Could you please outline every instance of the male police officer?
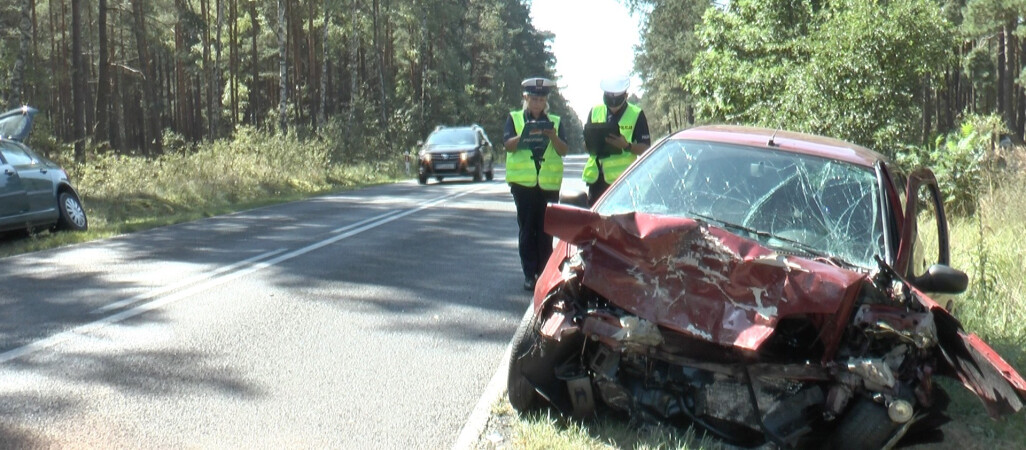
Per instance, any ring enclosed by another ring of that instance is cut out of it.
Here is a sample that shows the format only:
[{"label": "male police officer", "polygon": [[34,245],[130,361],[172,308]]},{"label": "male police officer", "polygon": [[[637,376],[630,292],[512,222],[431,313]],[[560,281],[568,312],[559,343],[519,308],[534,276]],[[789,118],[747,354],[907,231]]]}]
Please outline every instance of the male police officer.
[{"label": "male police officer", "polygon": [[555,85],[551,80],[543,78],[530,78],[522,82],[524,104],[523,109],[511,111],[506,121],[504,133],[504,145],[507,151],[506,166],[506,180],[510,187],[516,207],[519,230],[519,252],[525,280],[523,286],[525,290],[533,290],[537,278],[552,253],[552,237],[544,232],[544,212],[548,202],[558,202],[563,173],[562,157],[567,154],[568,148],[558,116],[547,112],[547,96]]},{"label": "male police officer", "polygon": [[604,92],[603,103],[592,108],[587,123],[618,123],[619,134],[607,136],[605,142],[618,151],[607,156],[597,157],[594,153],[590,155],[583,172],[583,178],[589,188],[588,201],[590,207],[636,158],[649,148],[651,142],[647,120],[643,111],[637,105],[627,102],[627,90],[631,84],[627,76],[617,76],[601,80],[600,86]]}]

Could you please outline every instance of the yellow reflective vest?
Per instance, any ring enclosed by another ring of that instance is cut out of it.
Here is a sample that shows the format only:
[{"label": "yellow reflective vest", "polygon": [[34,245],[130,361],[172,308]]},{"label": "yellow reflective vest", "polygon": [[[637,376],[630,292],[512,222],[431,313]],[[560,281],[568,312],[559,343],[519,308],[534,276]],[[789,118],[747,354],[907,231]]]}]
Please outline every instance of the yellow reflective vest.
[{"label": "yellow reflective vest", "polygon": [[[638,157],[628,149],[617,154],[613,154],[600,159],[605,182],[612,184]],[[628,143],[632,142],[633,133],[642,108],[627,102],[626,108],[618,123],[620,134],[624,136]],[[590,184],[597,181],[599,172],[598,163],[594,154],[591,154],[584,168],[582,177],[586,183]],[[591,123],[606,123],[607,107],[603,104],[593,108],[591,114]]]},{"label": "yellow reflective vest", "polygon": [[[526,187],[540,186],[543,190],[552,191],[558,191],[561,186],[563,175],[563,159],[556,151],[551,140],[546,147],[540,169],[536,167],[532,151],[528,149],[516,149],[512,151],[507,151],[505,180],[510,184],[516,184]],[[517,135],[522,133],[525,123],[525,110],[510,111]],[[552,114],[547,114],[548,118],[553,124],[553,128],[558,132],[561,118]]]}]

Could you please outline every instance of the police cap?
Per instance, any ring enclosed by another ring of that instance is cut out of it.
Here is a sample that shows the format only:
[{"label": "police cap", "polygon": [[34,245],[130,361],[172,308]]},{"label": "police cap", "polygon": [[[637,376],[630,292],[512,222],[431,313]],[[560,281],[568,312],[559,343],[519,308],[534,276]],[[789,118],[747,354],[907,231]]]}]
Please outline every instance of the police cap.
[{"label": "police cap", "polygon": [[600,87],[604,92],[612,94],[622,94],[626,92],[630,85],[630,80],[627,76],[620,74],[603,78],[600,83]]},{"label": "police cap", "polygon": [[550,79],[539,77],[525,79],[522,83],[525,94],[537,96],[547,96],[555,86],[555,83]]}]

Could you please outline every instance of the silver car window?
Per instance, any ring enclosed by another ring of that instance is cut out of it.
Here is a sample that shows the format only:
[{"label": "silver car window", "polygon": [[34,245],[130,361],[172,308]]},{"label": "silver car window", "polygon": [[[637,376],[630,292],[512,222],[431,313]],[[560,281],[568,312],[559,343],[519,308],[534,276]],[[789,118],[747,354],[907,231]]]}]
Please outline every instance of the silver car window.
[{"label": "silver car window", "polygon": [[10,164],[14,166],[21,166],[35,164],[34,158],[22,149],[8,142],[4,142],[0,144],[0,151],[3,155],[5,160]]}]

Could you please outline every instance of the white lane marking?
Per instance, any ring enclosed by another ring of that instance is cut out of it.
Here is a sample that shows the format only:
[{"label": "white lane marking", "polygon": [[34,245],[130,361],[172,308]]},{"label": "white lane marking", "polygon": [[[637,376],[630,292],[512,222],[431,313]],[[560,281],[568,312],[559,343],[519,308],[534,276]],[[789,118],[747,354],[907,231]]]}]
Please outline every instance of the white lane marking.
[{"label": "white lane marking", "polygon": [[330,232],[336,234],[365,224],[371,222],[390,216],[401,213],[401,210],[394,210],[387,213],[382,214],[351,224],[336,229]]},{"label": "white lane marking", "polygon": [[149,299],[168,292],[212,278],[223,273],[231,271],[237,268],[274,255],[286,251],[286,248],[281,248],[258,255],[217,269],[210,272],[201,274],[181,281],[177,283],[142,293],[132,297],[108,304],[90,312],[94,314],[103,313],[135,303],[141,300]]},{"label": "white lane marking", "polygon": [[321,248],[358,234],[431,207],[448,200],[457,198],[477,191],[482,188],[470,190],[437,198],[426,202],[417,207],[398,214],[382,215],[387,217],[336,236],[315,243],[264,262],[259,262],[247,268],[219,277],[213,277],[204,282],[167,296],[159,298],[115,314],[27,344],[0,354],[0,365],[18,358],[51,347],[80,335],[84,335],[102,328],[162,307],[219,285],[271,267],[275,265]]}]

